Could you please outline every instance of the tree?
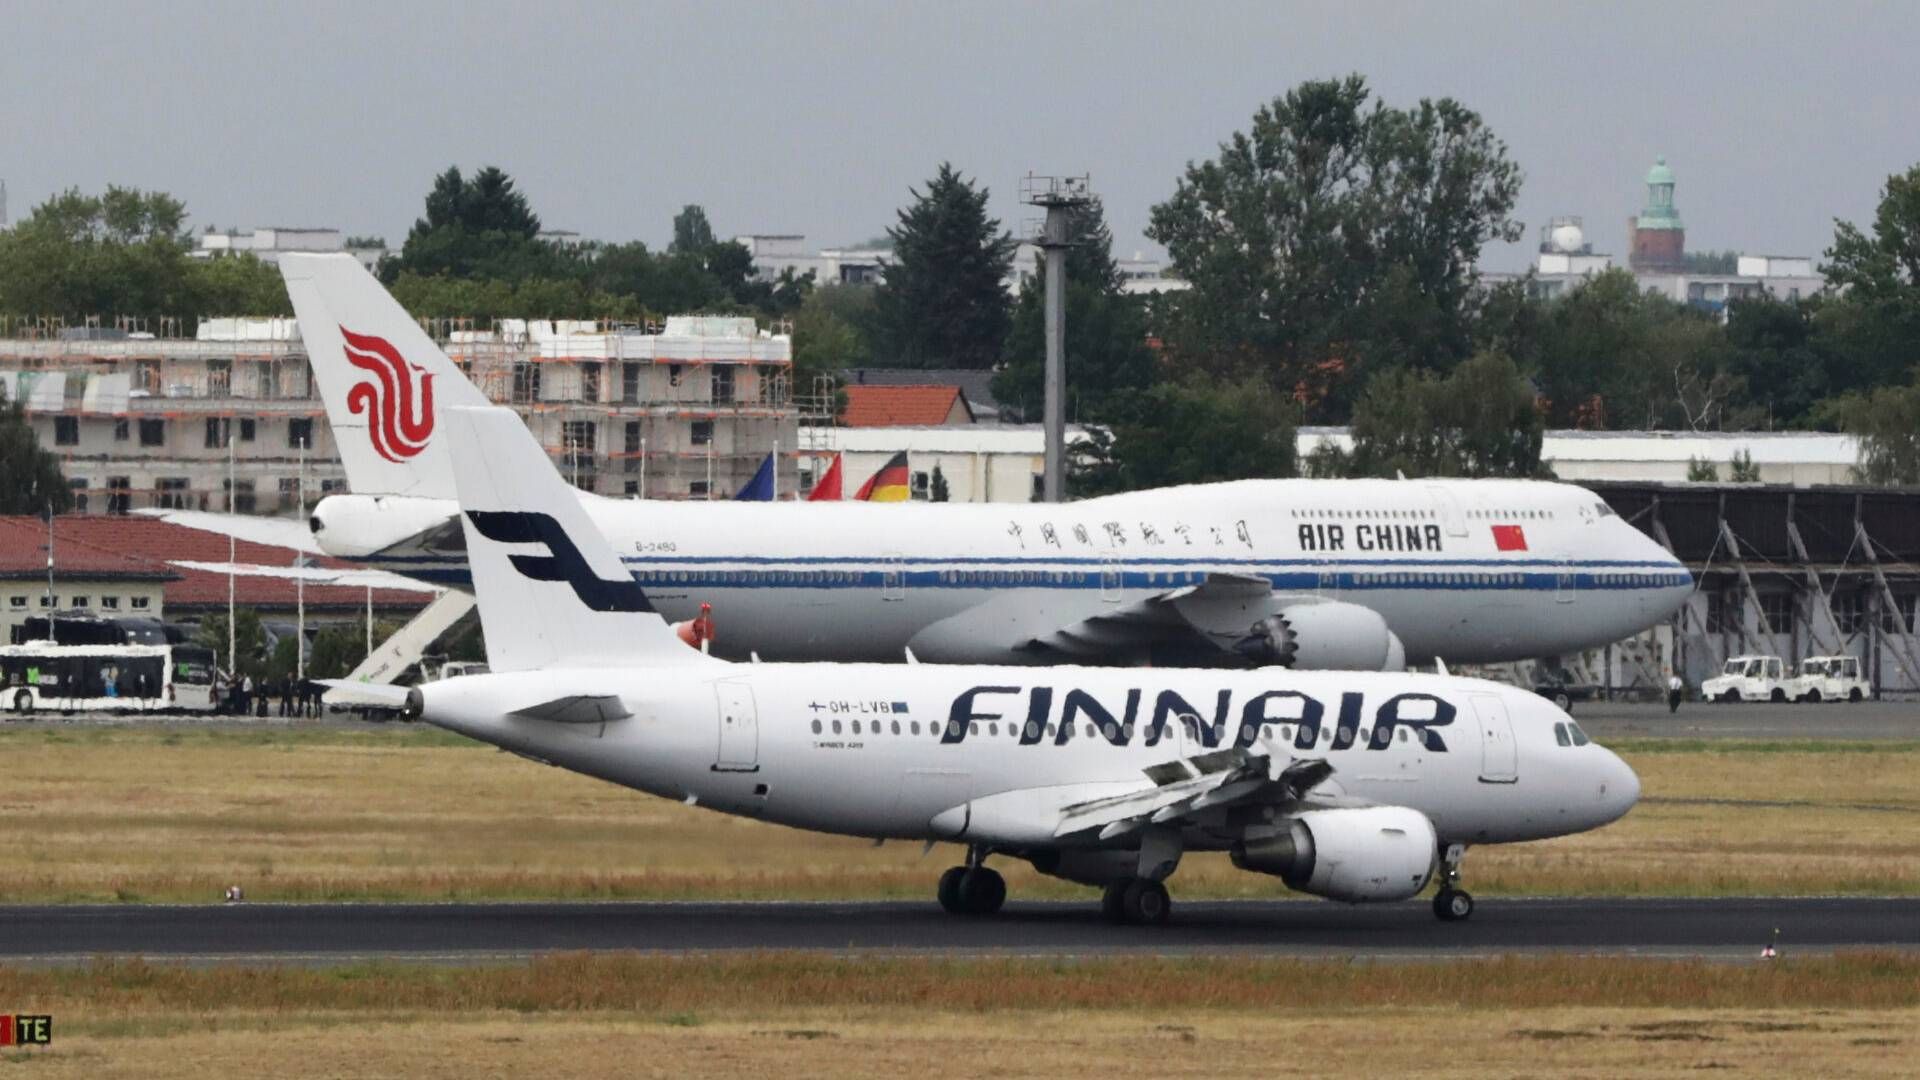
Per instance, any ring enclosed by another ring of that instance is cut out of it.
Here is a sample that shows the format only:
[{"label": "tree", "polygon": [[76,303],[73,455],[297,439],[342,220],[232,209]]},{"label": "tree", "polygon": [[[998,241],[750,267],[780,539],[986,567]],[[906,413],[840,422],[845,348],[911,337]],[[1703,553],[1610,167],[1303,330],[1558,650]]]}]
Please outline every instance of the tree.
[{"label": "tree", "polygon": [[[1370,380],[1355,409],[1352,426],[1353,450],[1340,471],[1346,475],[1390,477],[1534,477],[1546,474],[1540,458],[1545,424],[1533,391],[1511,359],[1497,352],[1482,352],[1445,376],[1404,368],[1381,373]],[[1316,451],[1315,473],[1326,474],[1339,459]]]},{"label": "tree", "polygon": [[1819,302],[1784,302],[1767,297],[1734,301],[1729,308],[1725,332],[1729,371],[1744,383],[1743,400],[1730,415],[1729,427],[1747,428],[1804,426],[1813,422],[1816,404],[1833,391],[1831,370],[1845,365],[1833,365],[1828,344],[1816,325]]},{"label": "tree", "polygon": [[1729,465],[1731,483],[1761,483],[1760,469],[1753,461],[1751,452],[1743,447],[1732,456]]},{"label": "tree", "polygon": [[514,280],[527,277],[556,276],[568,268],[568,254],[538,239],[541,223],[524,194],[516,190],[513,180],[498,167],[487,166],[468,179],[454,166],[437,176],[425,200],[425,213],[413,226],[391,271],[392,277],[404,272],[427,276],[441,274]]},{"label": "tree", "polygon": [[315,636],[308,672],[310,679],[337,679],[347,677],[367,656],[365,628],[363,624],[339,624],[322,628]]},{"label": "tree", "polygon": [[64,512],[71,508],[71,491],[61,471],[58,458],[41,447],[20,403],[8,399],[4,385],[0,387],[0,515],[41,515]]},{"label": "tree", "polygon": [[1717,483],[1719,479],[1718,468],[1717,464],[1709,459],[1694,457],[1689,457],[1687,481],[1694,483]]},{"label": "tree", "polygon": [[1836,298],[1824,312],[1823,328],[1846,361],[1846,386],[1854,389],[1901,383],[1914,360],[1914,343],[1920,340],[1920,164],[1905,172],[1888,178],[1869,234],[1851,223],[1837,222],[1834,242],[1821,269]]},{"label": "tree", "polygon": [[1077,496],[1193,483],[1294,475],[1295,431],[1292,406],[1260,378],[1225,383],[1197,372],[1181,380],[1160,383],[1145,390],[1129,392],[1113,403],[1116,418],[1111,425],[1090,429],[1088,443],[1076,450],[1069,483]]},{"label": "tree", "polygon": [[[1123,294],[1102,207],[1097,201],[1074,216],[1070,234],[1074,242],[1066,256],[1066,416],[1074,421],[1099,422],[1107,419],[1109,401],[1116,393],[1147,388],[1156,378],[1156,360],[1148,347],[1144,310],[1139,298]],[[993,395],[1016,420],[1040,420],[1044,402],[1045,339],[1044,332],[1045,277],[1042,273],[1023,281],[1006,346],[1005,361],[992,383]]]},{"label": "tree", "polygon": [[1173,269],[1193,286],[1175,300],[1164,332],[1180,363],[1235,378],[1257,374],[1283,395],[1303,399],[1331,420],[1343,417],[1354,387],[1376,368],[1401,364],[1444,371],[1471,354],[1478,253],[1487,241],[1518,239],[1522,226],[1510,216],[1520,186],[1520,171],[1478,115],[1451,99],[1425,100],[1404,111],[1374,101],[1363,77],[1306,82],[1257,110],[1250,131],[1232,135],[1213,160],[1189,165],[1170,199],[1153,207],[1147,236],[1166,245]]},{"label": "tree", "polygon": [[228,621],[225,614],[214,614],[203,619],[196,636],[198,643],[214,650],[218,666],[231,676],[251,675],[257,682],[265,677],[269,660],[266,635],[256,610],[244,607],[236,610],[233,625],[234,653],[229,653]]},{"label": "tree", "polygon": [[1860,439],[1859,462],[1854,471],[1862,483],[1881,485],[1920,485],[1920,385],[1882,387],[1869,393],[1855,392],[1831,400],[1822,407],[1826,417]]},{"label": "tree", "polygon": [[938,503],[948,502],[950,498],[950,491],[948,483],[939,464],[936,463],[930,475],[928,501]]},{"label": "tree", "polygon": [[703,207],[697,204],[688,204],[673,218],[673,238],[668,249],[670,253],[703,254],[715,245],[715,235]]},{"label": "tree", "polygon": [[1728,405],[1742,397],[1744,386],[1731,368],[1723,331],[1711,315],[1641,289],[1630,273],[1611,269],[1589,279],[1547,307],[1535,341],[1536,377],[1552,425],[1588,429],[1617,427],[1705,429],[1723,428]]},{"label": "tree", "polygon": [[0,232],[0,311],[60,317],[76,322],[87,317],[189,317],[201,314],[189,265],[184,204],[163,193],[111,186],[103,196],[89,196],[72,188],[38,205],[11,230]]},{"label": "tree", "polygon": [[969,183],[951,164],[943,163],[923,192],[909,190],[913,201],[898,213],[898,225],[889,230],[894,255],[876,295],[882,360],[891,366],[989,368],[998,360],[1010,326],[1010,302],[1003,283],[1011,263],[1013,241],[987,213],[989,191]]}]

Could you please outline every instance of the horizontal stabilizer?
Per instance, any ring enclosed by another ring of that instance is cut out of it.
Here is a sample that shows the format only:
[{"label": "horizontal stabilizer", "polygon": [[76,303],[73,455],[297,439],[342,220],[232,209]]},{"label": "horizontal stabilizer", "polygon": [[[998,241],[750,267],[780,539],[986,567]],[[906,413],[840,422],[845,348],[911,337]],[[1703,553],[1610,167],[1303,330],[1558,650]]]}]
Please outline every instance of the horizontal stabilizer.
[{"label": "horizontal stabilizer", "polygon": [[569,695],[531,706],[514,710],[510,715],[525,718],[565,724],[590,724],[611,722],[629,717],[633,715],[617,695]]}]

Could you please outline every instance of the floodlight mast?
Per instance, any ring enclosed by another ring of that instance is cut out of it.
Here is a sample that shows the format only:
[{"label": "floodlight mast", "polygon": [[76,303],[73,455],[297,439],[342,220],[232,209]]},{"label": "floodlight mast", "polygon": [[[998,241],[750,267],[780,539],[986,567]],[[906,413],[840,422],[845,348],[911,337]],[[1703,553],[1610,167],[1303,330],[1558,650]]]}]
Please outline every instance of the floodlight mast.
[{"label": "floodlight mast", "polygon": [[1042,250],[1045,262],[1045,300],[1044,311],[1045,357],[1043,423],[1045,442],[1043,501],[1051,503],[1064,501],[1064,408],[1065,256],[1074,243],[1073,217],[1094,201],[1090,191],[1090,177],[1043,177],[1029,173],[1021,183],[1022,202],[1046,210],[1034,243]]}]

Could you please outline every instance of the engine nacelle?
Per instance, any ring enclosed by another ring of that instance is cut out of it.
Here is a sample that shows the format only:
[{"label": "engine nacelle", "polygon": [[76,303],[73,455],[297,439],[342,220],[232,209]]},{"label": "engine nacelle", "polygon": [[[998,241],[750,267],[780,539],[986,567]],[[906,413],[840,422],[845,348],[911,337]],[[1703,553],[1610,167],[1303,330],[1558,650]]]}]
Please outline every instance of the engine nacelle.
[{"label": "engine nacelle", "polygon": [[1235,644],[1235,651],[1255,664],[1280,666],[1303,670],[1403,671],[1406,667],[1404,646],[1377,612],[1357,604],[1335,601],[1295,603],[1254,624],[1247,635]]},{"label": "engine nacelle", "polygon": [[1432,878],[1438,850],[1437,837],[1429,818],[1417,811],[1400,806],[1307,811],[1291,819],[1277,835],[1237,843],[1231,851],[1232,862],[1240,869],[1275,875],[1294,891],[1347,902],[1399,901],[1417,895]]}]

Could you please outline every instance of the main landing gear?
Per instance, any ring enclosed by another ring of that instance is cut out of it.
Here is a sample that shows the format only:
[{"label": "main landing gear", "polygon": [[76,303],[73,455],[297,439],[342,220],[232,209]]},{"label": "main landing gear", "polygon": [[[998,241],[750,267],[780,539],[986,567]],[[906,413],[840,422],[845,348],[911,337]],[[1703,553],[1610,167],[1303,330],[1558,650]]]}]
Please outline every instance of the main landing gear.
[{"label": "main landing gear", "polygon": [[1434,914],[1442,921],[1464,921],[1472,915],[1475,904],[1471,894],[1457,887],[1461,879],[1460,864],[1464,856],[1465,846],[1460,844],[1450,844],[1443,851],[1441,857],[1443,870],[1442,887],[1434,897],[1433,904]]},{"label": "main landing gear", "polygon": [[1161,925],[1168,921],[1171,905],[1169,893],[1161,882],[1137,877],[1113,882],[1106,886],[1102,901],[1102,913],[1110,921],[1123,924]]},{"label": "main landing gear", "polygon": [[978,847],[969,849],[967,865],[951,867],[939,879],[937,894],[940,905],[951,915],[990,915],[999,911],[1005,902],[1007,891],[1004,879],[999,873],[983,865],[987,850]]}]

